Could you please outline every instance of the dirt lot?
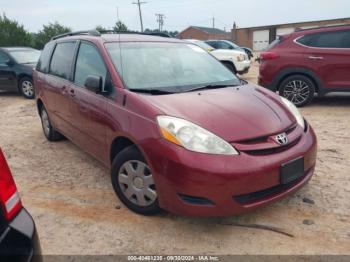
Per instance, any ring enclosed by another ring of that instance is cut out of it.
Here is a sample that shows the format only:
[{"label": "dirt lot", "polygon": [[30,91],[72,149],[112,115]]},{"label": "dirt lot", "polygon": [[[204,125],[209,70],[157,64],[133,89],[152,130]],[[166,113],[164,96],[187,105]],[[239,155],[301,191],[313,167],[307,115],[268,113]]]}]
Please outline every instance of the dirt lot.
[{"label": "dirt lot", "polygon": [[[50,143],[45,140],[33,101],[26,100],[17,95],[0,94],[0,144],[5,152],[21,194],[24,205],[32,214],[36,222],[41,240],[42,247],[44,254],[222,254],[350,254],[350,105],[350,95],[334,95],[316,100],[312,105],[301,110],[318,134],[319,146],[318,162],[315,176],[310,183],[295,195],[283,201],[249,214],[224,219],[216,218],[204,219],[180,217],[166,213],[153,217],[145,217],[134,214],[124,207],[115,196],[110,183],[109,170],[68,141]],[[253,225],[260,225],[276,227],[293,236],[282,234],[265,229],[249,227]],[[245,78],[252,82],[256,82],[257,70],[256,66]],[[304,203],[303,198],[309,199],[311,203]]]}]

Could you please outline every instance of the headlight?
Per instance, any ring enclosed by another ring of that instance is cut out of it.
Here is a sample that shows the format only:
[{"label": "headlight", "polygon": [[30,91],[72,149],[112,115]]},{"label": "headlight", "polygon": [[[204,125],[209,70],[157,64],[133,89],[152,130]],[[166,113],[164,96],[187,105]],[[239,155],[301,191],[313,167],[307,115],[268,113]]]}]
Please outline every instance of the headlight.
[{"label": "headlight", "polygon": [[237,56],[237,61],[240,62],[244,61],[245,59],[245,55],[243,54],[239,54],[241,55]]},{"label": "headlight", "polygon": [[305,122],[303,117],[300,112],[294,104],[287,99],[283,97],[281,97],[282,101],[287,107],[290,111],[295,117],[299,125],[304,129],[305,129]]},{"label": "headlight", "polygon": [[163,138],[173,143],[183,147],[191,151],[202,153],[212,154],[231,155],[238,155],[238,152],[228,143],[222,139],[208,131],[195,124],[190,122],[183,119],[173,117],[165,116],[158,116],[157,121],[161,131]]}]

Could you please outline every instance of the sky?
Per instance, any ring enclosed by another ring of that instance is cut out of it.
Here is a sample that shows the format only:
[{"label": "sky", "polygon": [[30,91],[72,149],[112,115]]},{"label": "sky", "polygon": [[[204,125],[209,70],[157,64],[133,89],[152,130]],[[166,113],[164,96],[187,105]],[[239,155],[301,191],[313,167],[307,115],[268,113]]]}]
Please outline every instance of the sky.
[{"label": "sky", "polygon": [[[259,26],[275,24],[341,18],[350,17],[350,0],[224,0],[141,0],[148,3],[142,5],[144,28],[158,29],[155,13],[165,14],[164,30],[181,31],[191,25],[212,27],[213,17],[215,17],[215,28],[230,30],[234,22],[240,27]],[[43,24],[56,21],[75,30],[85,30],[95,28],[98,24],[111,29],[117,20],[117,8],[119,12],[119,18],[132,30],[140,30],[140,23],[137,5],[132,4],[133,0],[6,0],[0,0],[0,13],[4,13],[10,18],[16,20],[31,32],[37,32],[41,29]]]}]

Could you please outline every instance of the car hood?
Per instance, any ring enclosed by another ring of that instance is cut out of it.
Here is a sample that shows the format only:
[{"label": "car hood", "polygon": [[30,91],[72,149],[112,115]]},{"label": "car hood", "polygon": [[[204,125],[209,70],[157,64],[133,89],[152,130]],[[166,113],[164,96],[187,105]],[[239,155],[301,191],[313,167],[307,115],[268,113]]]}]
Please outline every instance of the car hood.
[{"label": "car hood", "polygon": [[161,112],[158,113],[188,120],[206,129],[230,142],[236,142],[245,140],[279,133],[284,131],[296,123],[295,118],[283,104],[278,95],[259,87],[252,85],[247,85],[239,87],[233,87],[168,95],[154,96],[143,95],[143,98],[147,100]]}]

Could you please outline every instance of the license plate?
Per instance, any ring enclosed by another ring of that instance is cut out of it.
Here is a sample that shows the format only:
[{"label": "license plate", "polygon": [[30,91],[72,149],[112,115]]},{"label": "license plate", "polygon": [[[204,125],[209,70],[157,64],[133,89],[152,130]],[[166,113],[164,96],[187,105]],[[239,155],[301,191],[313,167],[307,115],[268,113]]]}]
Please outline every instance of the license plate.
[{"label": "license plate", "polygon": [[296,180],[304,175],[304,157],[300,157],[300,158],[293,160],[287,163],[281,165],[280,178],[281,185],[282,184],[287,184],[295,180]]}]

